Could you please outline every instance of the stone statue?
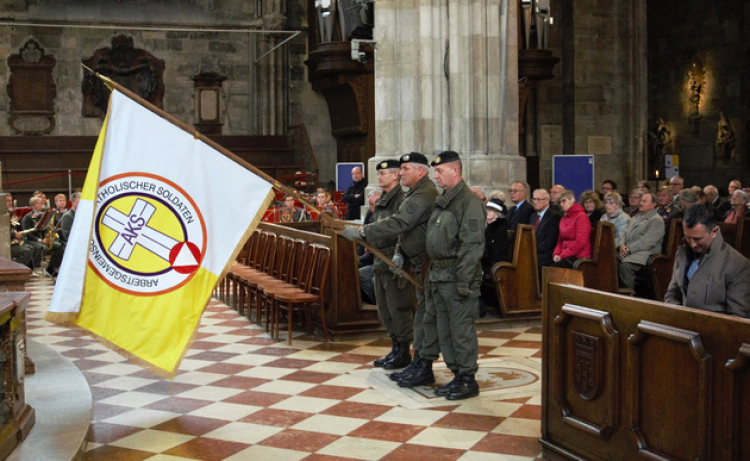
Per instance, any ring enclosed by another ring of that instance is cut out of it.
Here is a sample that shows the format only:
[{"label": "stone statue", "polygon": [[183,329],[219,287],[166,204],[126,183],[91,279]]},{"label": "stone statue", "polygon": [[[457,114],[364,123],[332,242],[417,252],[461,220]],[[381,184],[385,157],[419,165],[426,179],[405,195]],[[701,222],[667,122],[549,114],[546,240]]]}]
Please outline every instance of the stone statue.
[{"label": "stone statue", "polygon": [[318,21],[320,37],[320,43],[328,43],[333,42],[337,34],[335,34],[335,27],[337,8],[337,0],[316,0],[315,4],[318,14]]},{"label": "stone statue", "polygon": [[726,158],[731,156],[731,152],[735,145],[735,136],[729,120],[723,112],[719,112],[719,117],[717,135],[716,144],[720,154]]},{"label": "stone statue", "polygon": [[655,130],[649,133],[649,143],[651,147],[651,154],[649,158],[649,172],[660,170],[664,165],[664,148],[671,140],[671,132],[663,118],[658,118],[656,122],[656,126]]}]

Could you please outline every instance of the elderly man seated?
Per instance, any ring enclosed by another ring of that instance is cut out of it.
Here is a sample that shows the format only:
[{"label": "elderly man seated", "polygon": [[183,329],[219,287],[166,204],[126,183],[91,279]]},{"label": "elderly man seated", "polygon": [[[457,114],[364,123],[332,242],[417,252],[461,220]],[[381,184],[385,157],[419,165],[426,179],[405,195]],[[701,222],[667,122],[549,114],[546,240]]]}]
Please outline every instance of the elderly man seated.
[{"label": "elderly man seated", "polygon": [[743,256],[724,241],[721,232],[715,222],[713,210],[703,205],[692,205],[686,212],[682,222],[686,245],[679,247],[676,254],[673,275],[664,299],[668,303],[686,306],[743,317],[750,318],[750,261]]},{"label": "elderly man seated", "polygon": [[640,203],[640,213],[632,218],[628,227],[618,248],[620,262],[619,273],[621,287],[636,290],[636,274],[643,269],[651,255],[660,253],[664,234],[664,226],[663,221],[656,211],[656,203],[652,194],[644,193]]}]

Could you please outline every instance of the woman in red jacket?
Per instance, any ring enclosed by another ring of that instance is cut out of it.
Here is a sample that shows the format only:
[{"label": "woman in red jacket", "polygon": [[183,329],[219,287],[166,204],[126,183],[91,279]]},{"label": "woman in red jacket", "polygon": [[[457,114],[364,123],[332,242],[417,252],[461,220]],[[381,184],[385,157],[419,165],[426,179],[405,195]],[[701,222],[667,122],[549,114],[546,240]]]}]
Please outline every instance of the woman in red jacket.
[{"label": "woman in red jacket", "polygon": [[557,245],[553,253],[554,267],[559,267],[572,268],[575,261],[580,258],[589,258],[591,255],[591,244],[590,240],[591,224],[583,207],[575,202],[575,196],[573,192],[569,190],[565,190],[560,196],[559,203],[564,213],[559,225],[559,232]]}]

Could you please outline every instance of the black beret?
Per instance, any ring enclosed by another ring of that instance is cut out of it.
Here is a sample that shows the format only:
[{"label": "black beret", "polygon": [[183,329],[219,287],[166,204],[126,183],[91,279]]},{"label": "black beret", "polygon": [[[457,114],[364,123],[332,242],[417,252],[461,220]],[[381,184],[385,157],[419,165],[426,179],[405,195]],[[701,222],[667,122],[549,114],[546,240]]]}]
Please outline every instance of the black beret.
[{"label": "black beret", "polygon": [[417,163],[427,165],[429,165],[427,158],[423,154],[416,152],[412,152],[401,156],[399,160],[400,164],[409,163]]},{"label": "black beret", "polygon": [[387,160],[381,161],[377,164],[376,169],[377,170],[388,169],[394,169],[392,168],[398,169],[400,166],[399,161],[394,159],[389,159]]},{"label": "black beret", "polygon": [[444,151],[435,158],[431,163],[432,166],[436,166],[442,164],[456,161],[460,160],[458,152],[453,151]]}]

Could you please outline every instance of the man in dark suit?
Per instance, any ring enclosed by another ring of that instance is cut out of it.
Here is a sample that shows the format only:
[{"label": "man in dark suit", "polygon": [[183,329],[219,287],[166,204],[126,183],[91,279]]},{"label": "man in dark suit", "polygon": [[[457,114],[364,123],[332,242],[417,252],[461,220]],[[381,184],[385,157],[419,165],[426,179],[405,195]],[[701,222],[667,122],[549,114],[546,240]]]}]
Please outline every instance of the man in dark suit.
[{"label": "man in dark suit", "polygon": [[532,201],[534,212],[530,217],[528,224],[535,226],[535,230],[537,247],[537,254],[539,269],[553,264],[553,253],[557,242],[559,229],[560,215],[554,212],[550,206],[550,194],[544,189],[538,189],[533,192]]},{"label": "man in dark suit", "polygon": [[534,212],[534,209],[527,199],[529,188],[528,184],[521,182],[514,182],[511,186],[510,194],[511,200],[514,204],[510,209],[507,217],[509,230],[516,230],[517,225],[520,224],[528,223],[531,216]]},{"label": "man in dark suit", "polygon": [[703,191],[706,200],[705,204],[711,207],[714,213],[714,217],[716,222],[722,221],[731,207],[731,205],[724,201],[719,195],[718,189],[712,185],[708,185],[704,187]]}]

